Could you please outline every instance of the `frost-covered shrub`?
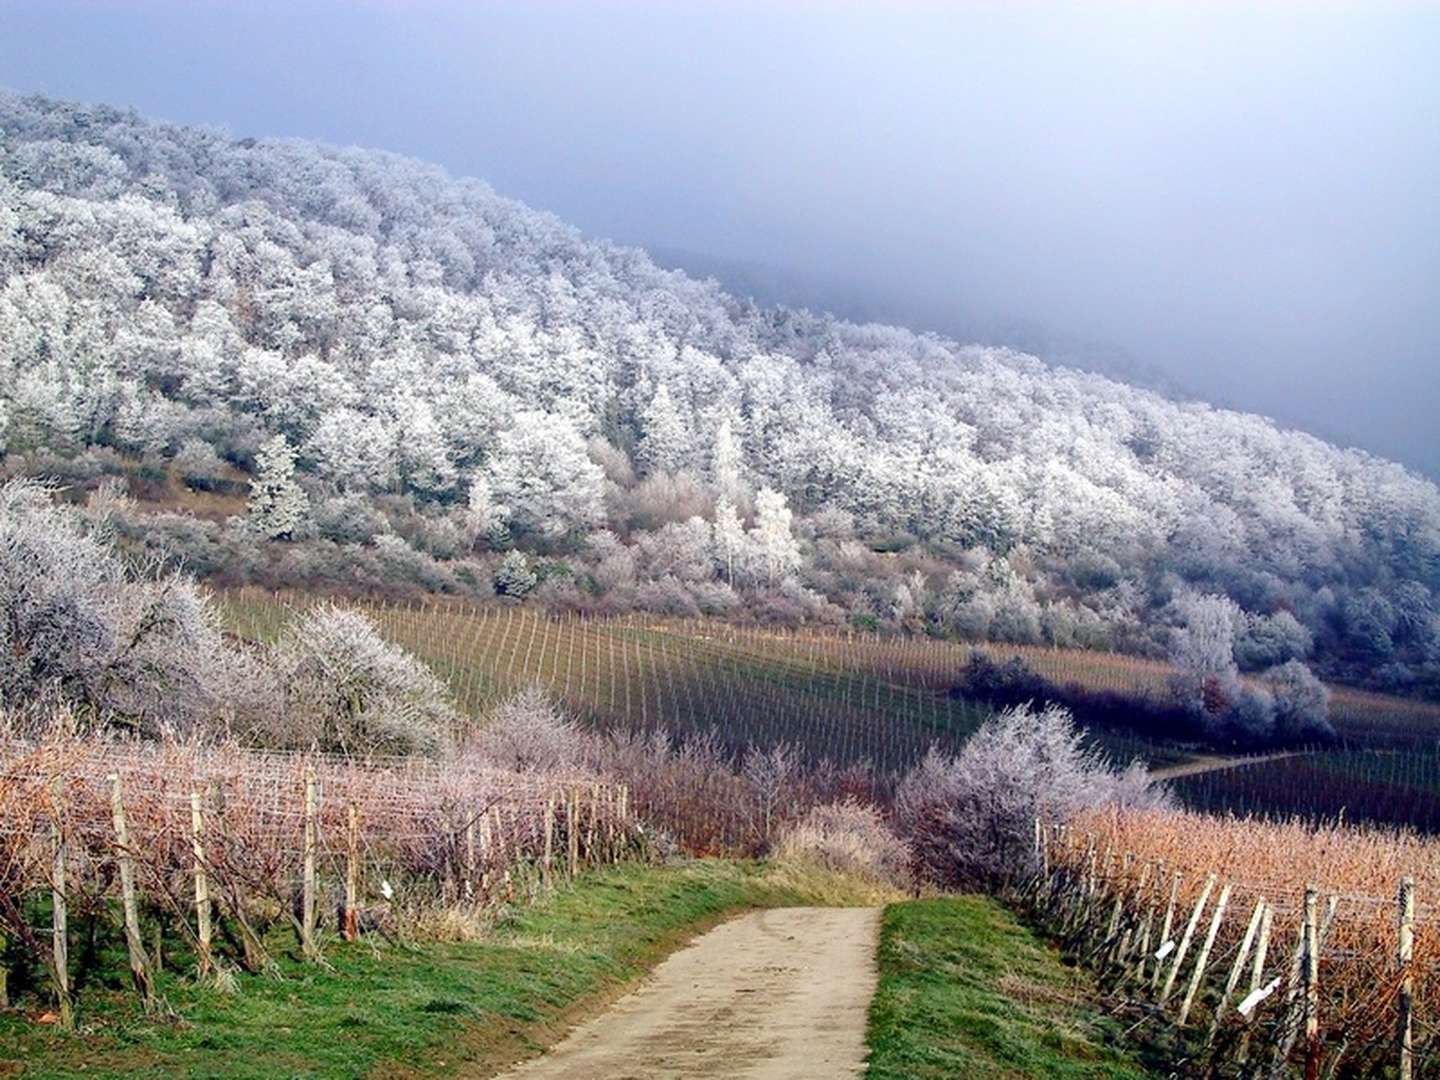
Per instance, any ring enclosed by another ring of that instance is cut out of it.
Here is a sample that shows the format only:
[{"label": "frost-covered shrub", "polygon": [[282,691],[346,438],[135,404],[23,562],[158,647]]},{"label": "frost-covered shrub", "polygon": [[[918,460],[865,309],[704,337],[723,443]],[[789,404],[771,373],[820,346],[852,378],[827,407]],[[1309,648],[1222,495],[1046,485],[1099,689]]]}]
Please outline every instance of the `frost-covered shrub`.
[{"label": "frost-covered shrub", "polygon": [[1307,666],[1295,659],[1264,672],[1263,680],[1274,702],[1274,729],[1277,738],[1290,741],[1331,737],[1335,733],[1328,716],[1329,691]]},{"label": "frost-covered shrub", "polygon": [[523,598],[535,588],[539,581],[538,574],[531,568],[529,558],[522,552],[517,550],[507,553],[494,573],[494,591],[499,595],[514,598]]},{"label": "frost-covered shrub", "polygon": [[27,479],[0,484],[0,700],[13,708],[48,702],[68,705],[89,720],[149,734],[192,730],[215,716],[226,694],[228,672],[222,638],[208,605],[191,581],[175,573],[153,580],[128,578],[120,561],[103,536],[86,532],[80,513],[54,504],[49,488]]},{"label": "frost-covered shrub", "polygon": [[700,612],[706,615],[722,615],[731,613],[741,605],[741,599],[729,585],[722,582],[694,582],[687,588]]},{"label": "frost-covered shrub", "polygon": [[455,593],[462,591],[451,570],[423,552],[416,551],[401,537],[385,533],[374,540],[373,551],[386,579],[392,582],[417,585],[431,592]]},{"label": "frost-covered shrub", "polygon": [[671,576],[658,581],[641,582],[635,589],[635,602],[640,609],[655,613],[691,617],[699,614],[699,607],[685,586]]},{"label": "frost-covered shrub", "polygon": [[221,486],[226,477],[225,465],[210,443],[192,437],[183,443],[173,459],[173,463],[184,483],[193,489],[207,491],[214,490]]},{"label": "frost-covered shrub", "polygon": [[313,520],[319,536],[339,543],[354,544],[368,543],[387,530],[386,519],[373,505],[370,500],[359,494],[349,494],[322,500],[314,506]]},{"label": "frost-covered shrub", "polygon": [[488,761],[502,768],[520,772],[539,771],[577,765],[587,753],[588,740],[585,733],[554,704],[540,686],[530,686],[501,702],[472,740],[472,748]]},{"label": "frost-covered shrub", "polygon": [[894,885],[902,885],[908,879],[909,854],[905,845],[894,833],[876,808],[851,799],[816,806],[799,821],[783,829],[774,850],[777,858],[815,862],[829,869],[856,874]]},{"label": "frost-covered shrub", "polygon": [[326,604],[298,616],[273,649],[273,664],[284,692],[285,707],[262,734],[274,745],[357,754],[434,754],[447,744],[457,719],[444,684],[421,661],[383,639],[371,621],[359,612]]},{"label": "frost-covered shrub", "polygon": [[919,875],[937,884],[954,888],[998,887],[1015,880],[1031,868],[1035,821],[1063,821],[1081,809],[1106,804],[1142,805],[1163,799],[1140,766],[1116,774],[1095,751],[1088,749],[1068,710],[1055,706],[1037,710],[1023,704],[1006,710],[986,722],[953,758],[933,749],[899,785],[896,795],[896,818],[901,836],[908,842]]},{"label": "frost-covered shrub", "polygon": [[1234,643],[1234,656],[1240,668],[1247,671],[1254,671],[1304,658],[1313,649],[1313,636],[1289,611],[1281,611],[1271,616],[1245,615]]}]

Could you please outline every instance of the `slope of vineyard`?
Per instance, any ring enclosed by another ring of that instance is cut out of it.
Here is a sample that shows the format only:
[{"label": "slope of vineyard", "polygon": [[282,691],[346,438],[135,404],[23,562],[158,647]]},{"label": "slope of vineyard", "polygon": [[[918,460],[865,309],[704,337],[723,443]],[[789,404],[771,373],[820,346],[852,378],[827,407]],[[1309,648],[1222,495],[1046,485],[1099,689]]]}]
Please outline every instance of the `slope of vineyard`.
[{"label": "slope of vineyard", "polygon": [[[865,639],[772,633],[722,624],[633,618],[593,619],[551,615],[528,608],[398,605],[364,602],[359,604],[388,638],[425,660],[447,681],[464,712],[477,716],[505,695],[538,682],[575,714],[598,726],[664,730],[680,735],[714,730],[728,747],[792,743],[809,758],[848,763],[866,760],[882,771],[907,767],[933,743],[954,749],[975,729],[989,711],[946,693],[966,655],[956,648],[949,657],[919,641],[906,648],[882,648]],[[265,641],[277,634],[292,608],[315,601],[304,597],[278,598],[250,591],[227,595],[223,604],[233,633]]]},{"label": "slope of vineyard", "polygon": [[[386,637],[421,657],[446,680],[464,712],[476,716],[516,689],[538,682],[576,714],[598,726],[665,730],[679,734],[713,730],[731,748],[789,742],[809,757],[844,762],[868,761],[883,772],[907,767],[932,744],[954,750],[988,713],[986,705],[954,695],[972,651],[971,645],[924,638],[891,638],[817,630],[787,630],[648,616],[593,618],[552,614],[524,606],[474,606],[358,601]],[[1160,663],[1104,653],[994,645],[984,647],[996,657],[1020,656],[1035,670],[1055,682],[1143,695],[1164,693],[1169,668]],[[1440,728],[1440,708],[1402,699],[1337,692],[1339,726],[1345,735],[1413,739]],[[271,640],[294,610],[318,602],[314,596],[239,590],[222,596],[229,629],[242,638]],[[1096,742],[1113,757],[1167,765],[1186,758],[1187,750],[1111,730],[1093,732]]]}]

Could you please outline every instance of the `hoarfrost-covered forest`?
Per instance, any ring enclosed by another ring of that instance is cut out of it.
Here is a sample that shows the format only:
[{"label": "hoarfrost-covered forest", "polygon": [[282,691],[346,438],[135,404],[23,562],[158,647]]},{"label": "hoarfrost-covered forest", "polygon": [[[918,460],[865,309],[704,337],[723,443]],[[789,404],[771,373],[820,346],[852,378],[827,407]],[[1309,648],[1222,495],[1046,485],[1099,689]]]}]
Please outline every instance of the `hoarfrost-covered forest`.
[{"label": "hoarfrost-covered forest", "polygon": [[[1400,466],[1248,415],[1180,401],[1016,353],[733,299],[714,284],[660,269],[641,251],[594,240],[475,181],[394,154],[169,126],[117,109],[0,94],[0,472],[52,480],[131,556],[161,557],[217,584],[514,597],[565,609],[703,614],[1112,649],[1255,671],[1277,669],[1294,682],[1301,662],[1328,676],[1405,692],[1440,693],[1440,491]],[[178,487],[198,500],[149,497]]]}]

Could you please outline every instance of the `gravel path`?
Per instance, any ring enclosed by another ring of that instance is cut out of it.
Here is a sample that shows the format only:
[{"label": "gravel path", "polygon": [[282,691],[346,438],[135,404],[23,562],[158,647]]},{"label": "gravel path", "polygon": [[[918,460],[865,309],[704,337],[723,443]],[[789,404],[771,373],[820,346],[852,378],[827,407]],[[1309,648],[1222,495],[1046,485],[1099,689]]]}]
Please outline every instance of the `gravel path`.
[{"label": "gravel path", "polygon": [[809,1080],[857,1076],[863,1071],[867,1010],[876,985],[875,953],[880,909],[789,908],[752,912],[718,926],[660,964],[642,986],[575,1031],[543,1056],[504,1073],[505,1080],[647,1080],[718,1077],[752,1080]]}]

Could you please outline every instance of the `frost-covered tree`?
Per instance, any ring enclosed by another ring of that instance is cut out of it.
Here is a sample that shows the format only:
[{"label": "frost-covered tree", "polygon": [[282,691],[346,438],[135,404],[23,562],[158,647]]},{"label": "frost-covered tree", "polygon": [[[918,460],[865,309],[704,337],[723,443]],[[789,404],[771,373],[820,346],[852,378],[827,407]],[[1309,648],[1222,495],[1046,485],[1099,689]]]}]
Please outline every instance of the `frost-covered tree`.
[{"label": "frost-covered tree", "polygon": [[272,539],[286,538],[293,534],[305,520],[309,510],[309,499],[294,478],[295,452],[284,435],[276,435],[264,445],[256,455],[256,476],[252,482],[247,514],[251,526],[262,536]]},{"label": "frost-covered tree", "polygon": [[343,490],[358,492],[391,490],[398,482],[396,437],[383,418],[342,407],[329,412],[320,418],[303,449],[303,457],[312,463],[314,470]]},{"label": "frost-covered tree", "polygon": [[522,551],[510,551],[504,557],[494,575],[494,590],[499,595],[519,599],[533,591],[538,583],[538,576],[531,566],[529,560]]},{"label": "frost-covered tree", "polygon": [[755,498],[756,524],[748,533],[754,553],[757,575],[767,584],[773,585],[798,569],[801,563],[801,550],[792,530],[793,515],[783,494],[770,488],[763,488]]},{"label": "frost-covered tree", "polygon": [[739,443],[735,437],[731,422],[728,418],[722,421],[716,433],[711,459],[710,480],[720,498],[734,502],[742,496],[741,475],[742,457]]},{"label": "frost-covered tree", "polygon": [[1275,737],[1288,741],[1312,740],[1331,736],[1335,733],[1328,716],[1329,690],[1302,662],[1291,660],[1265,671],[1263,680],[1274,704]]},{"label": "frost-covered tree", "polygon": [[511,528],[549,539],[594,527],[604,521],[602,498],[602,470],[588,458],[584,441],[569,421],[552,413],[524,412],[517,414],[511,427],[500,434],[494,459],[484,469],[494,498],[508,508]]},{"label": "frost-covered tree", "polygon": [[640,428],[639,459],[649,472],[679,472],[688,464],[691,435],[685,420],[665,384],[661,384],[642,413]]},{"label": "frost-covered tree", "polygon": [[712,536],[717,561],[723,570],[726,582],[733,586],[736,580],[737,566],[742,564],[747,540],[744,527],[734,503],[723,494],[716,504]]},{"label": "frost-covered tree", "polygon": [[236,688],[216,618],[192,582],[174,573],[132,579],[106,540],[89,531],[78,513],[53,503],[50,489],[30,481],[14,480],[0,485],[0,699],[7,708],[42,713],[50,706],[69,706],[87,722],[150,735],[171,732],[186,734],[223,713]]},{"label": "frost-covered tree", "polygon": [[1239,607],[1226,597],[1213,594],[1184,594],[1174,604],[1182,623],[1172,632],[1170,657],[1177,673],[1174,682],[1175,695],[1186,707],[1203,714],[1218,715],[1227,713],[1239,697],[1240,685],[1234,654],[1235,627],[1241,616]]},{"label": "frost-covered tree", "polygon": [[509,539],[506,528],[510,510],[495,499],[489,477],[482,473],[470,482],[464,521],[466,530],[472,543],[482,539],[496,543],[502,543]]},{"label": "frost-covered tree", "polygon": [[1039,710],[1023,704],[1006,710],[982,725],[954,758],[933,749],[897,788],[895,813],[901,834],[909,843],[921,877],[947,888],[991,888],[1021,879],[1031,867],[1035,821],[1061,822],[1086,807],[1105,805],[1155,805],[1165,798],[1138,763],[1122,773],[1113,772],[1099,752],[1089,748],[1069,712],[1055,705]]},{"label": "frost-covered tree", "polygon": [[272,652],[286,703],[263,734],[275,744],[359,755],[436,753],[449,742],[456,718],[444,685],[423,663],[383,639],[373,624],[360,612],[325,604],[301,615],[286,630]]}]

